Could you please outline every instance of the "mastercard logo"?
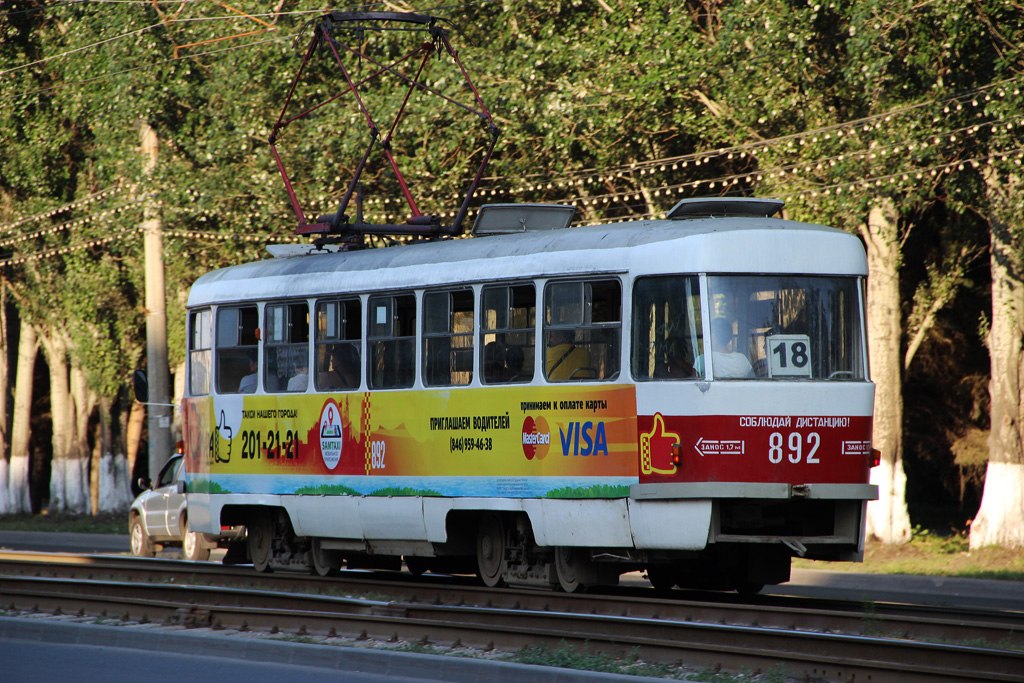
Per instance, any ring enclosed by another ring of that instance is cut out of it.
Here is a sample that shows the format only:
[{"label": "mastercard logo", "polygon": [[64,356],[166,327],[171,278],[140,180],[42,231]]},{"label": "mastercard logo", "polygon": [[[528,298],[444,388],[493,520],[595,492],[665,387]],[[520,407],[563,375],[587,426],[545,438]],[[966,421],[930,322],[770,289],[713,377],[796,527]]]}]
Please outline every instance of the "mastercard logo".
[{"label": "mastercard logo", "polygon": [[550,431],[547,422],[543,417],[534,418],[527,416],[524,421],[522,430],[523,436],[522,443],[525,456],[529,460],[536,459],[542,459],[548,454],[551,438]]}]

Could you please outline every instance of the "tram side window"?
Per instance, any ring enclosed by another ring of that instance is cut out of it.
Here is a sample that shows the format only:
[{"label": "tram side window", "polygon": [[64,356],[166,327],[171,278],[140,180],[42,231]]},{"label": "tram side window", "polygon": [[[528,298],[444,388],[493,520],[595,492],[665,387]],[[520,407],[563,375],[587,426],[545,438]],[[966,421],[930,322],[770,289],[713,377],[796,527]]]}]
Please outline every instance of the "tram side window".
[{"label": "tram side window", "polygon": [[416,311],[414,294],[370,297],[368,305],[368,351],[369,355],[368,380],[371,388],[378,389],[413,387],[415,377],[415,355]]},{"label": "tram side window", "polygon": [[482,356],[481,363],[483,382],[489,384],[530,382],[534,375],[536,308],[536,291],[533,283],[504,286],[489,286],[482,289],[482,320],[480,326]]},{"label": "tram side window", "polygon": [[305,301],[283,304],[268,304],[265,309],[266,327],[264,380],[267,392],[294,392],[305,391],[309,384],[309,322],[308,305]]},{"label": "tram side window", "polygon": [[219,393],[253,393],[257,387],[258,365],[258,339],[259,319],[257,306],[244,306],[242,307],[220,307],[217,312],[216,359],[216,388]]},{"label": "tram side window", "polygon": [[546,376],[549,381],[602,380],[615,379],[619,373],[621,326],[621,286],[618,280],[603,280],[550,283],[546,289],[545,308],[545,342]]},{"label": "tram side window", "polygon": [[426,293],[423,298],[424,316],[424,383],[429,386],[456,386],[469,384],[472,378],[474,319],[474,300],[472,290],[457,290]]},{"label": "tram side window", "polygon": [[190,313],[189,386],[190,394],[195,396],[210,394],[211,378],[213,323],[212,312],[210,308]]},{"label": "tram side window", "polygon": [[357,389],[361,382],[361,303],[359,299],[350,300],[322,301],[317,303],[316,312],[316,388],[321,391]]},{"label": "tram side window", "polygon": [[636,380],[689,379],[696,378],[695,362],[703,353],[699,279],[695,276],[646,277],[636,281],[633,288],[632,349],[631,363],[633,376]]}]

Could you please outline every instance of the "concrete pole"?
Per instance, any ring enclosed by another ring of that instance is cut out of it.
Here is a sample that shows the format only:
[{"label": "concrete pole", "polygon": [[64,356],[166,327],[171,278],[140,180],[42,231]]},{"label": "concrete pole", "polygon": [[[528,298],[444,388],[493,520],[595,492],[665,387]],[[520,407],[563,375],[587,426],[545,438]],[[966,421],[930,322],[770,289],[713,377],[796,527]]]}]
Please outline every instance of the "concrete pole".
[{"label": "concrete pole", "polygon": [[[154,199],[146,199],[143,225],[146,275],[145,284],[147,347],[147,371],[150,403],[147,407],[149,443],[149,476],[154,479],[172,455],[171,428],[172,407],[165,405],[170,403],[165,284],[162,242],[162,228],[158,204]],[[158,140],[156,132],[148,123],[142,122],[140,126],[140,140],[144,163],[144,174],[148,177],[156,167],[158,151]]]}]

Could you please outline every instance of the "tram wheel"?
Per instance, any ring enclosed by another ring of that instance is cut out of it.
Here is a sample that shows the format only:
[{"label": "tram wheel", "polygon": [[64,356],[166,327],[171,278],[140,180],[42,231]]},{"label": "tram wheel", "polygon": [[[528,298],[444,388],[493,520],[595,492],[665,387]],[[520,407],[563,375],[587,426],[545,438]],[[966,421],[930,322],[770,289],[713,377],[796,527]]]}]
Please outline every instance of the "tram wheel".
[{"label": "tram wheel", "polygon": [[273,522],[271,515],[264,511],[256,512],[247,525],[247,541],[250,558],[257,572],[269,572],[272,554]]},{"label": "tram wheel", "polygon": [[670,566],[653,565],[647,568],[647,578],[656,591],[662,592],[666,592],[672,589],[677,583],[677,578],[675,573]]},{"label": "tram wheel", "polygon": [[503,525],[498,515],[488,514],[482,520],[479,527],[477,542],[477,558],[478,574],[483,583],[489,587],[496,587],[504,585],[503,574],[505,567],[505,537]]},{"label": "tram wheel", "polygon": [[403,558],[409,572],[414,576],[418,577],[423,575],[428,569],[428,561],[420,557],[408,556]]},{"label": "tram wheel", "polygon": [[576,553],[575,549],[566,547],[556,547],[554,554],[554,560],[557,579],[562,590],[567,593],[581,592],[585,589],[585,585],[579,580],[576,563]]},{"label": "tram wheel", "polygon": [[314,573],[322,577],[331,576],[336,576],[340,574],[340,565],[331,560],[334,553],[324,550],[321,546],[321,540],[318,538],[313,538],[311,549],[312,567]]},{"label": "tram wheel", "polygon": [[737,584],[735,589],[740,596],[747,597],[751,597],[761,592],[766,584],[749,581],[742,581]]}]

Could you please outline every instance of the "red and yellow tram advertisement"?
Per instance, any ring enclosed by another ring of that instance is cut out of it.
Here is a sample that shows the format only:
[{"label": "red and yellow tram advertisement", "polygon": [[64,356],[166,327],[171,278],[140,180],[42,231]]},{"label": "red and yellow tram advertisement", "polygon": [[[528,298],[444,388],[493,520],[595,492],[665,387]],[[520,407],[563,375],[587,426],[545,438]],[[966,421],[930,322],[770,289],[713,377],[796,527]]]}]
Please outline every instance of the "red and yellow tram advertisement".
[{"label": "red and yellow tram advertisement", "polygon": [[[349,393],[329,395],[219,396],[185,401],[186,443],[190,475],[218,483],[222,490],[254,489],[250,475],[269,475],[258,487],[262,492],[284,493],[309,490],[309,486],[341,485],[349,492],[363,494],[379,492],[382,482],[396,489],[411,486],[441,495],[517,495],[545,495],[573,480],[592,478],[624,495],[638,476],[636,406],[633,386],[535,387]],[[546,486],[522,482],[544,477]],[[359,478],[377,480],[364,485]]]},{"label": "red and yellow tram advertisement", "polygon": [[872,455],[872,419],[868,416],[755,416],[729,415],[693,416],[665,416],[658,414],[638,417],[641,482],[687,481],[710,482],[756,482],[797,484],[812,483],[868,483]]}]

